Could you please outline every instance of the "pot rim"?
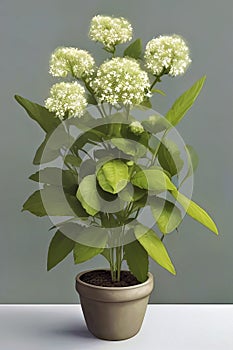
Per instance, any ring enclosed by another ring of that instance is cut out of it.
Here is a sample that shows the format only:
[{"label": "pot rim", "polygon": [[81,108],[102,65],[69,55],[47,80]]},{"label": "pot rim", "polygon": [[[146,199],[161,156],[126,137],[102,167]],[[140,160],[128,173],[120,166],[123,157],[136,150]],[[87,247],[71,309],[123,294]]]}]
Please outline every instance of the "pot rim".
[{"label": "pot rim", "polygon": [[[153,277],[152,273],[148,272],[148,277],[146,281],[136,285],[125,287],[110,287],[98,286],[87,283],[81,280],[80,277],[86,273],[93,271],[110,271],[109,269],[103,268],[99,268],[97,269],[92,269],[83,271],[78,274],[75,279],[77,284],[78,283],[81,284],[81,285],[95,289],[102,290],[109,290],[113,291],[118,290],[116,291],[125,290],[130,290],[140,288],[152,282],[153,281]],[[130,271],[128,270],[120,270],[123,271]]]}]

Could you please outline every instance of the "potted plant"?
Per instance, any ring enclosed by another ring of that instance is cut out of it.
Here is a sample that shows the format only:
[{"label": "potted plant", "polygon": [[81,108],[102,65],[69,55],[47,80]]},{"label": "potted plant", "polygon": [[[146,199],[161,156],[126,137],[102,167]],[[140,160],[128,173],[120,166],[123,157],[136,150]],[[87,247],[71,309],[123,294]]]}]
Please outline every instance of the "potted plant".
[{"label": "potted plant", "polygon": [[[149,257],[173,274],[177,273],[163,242],[164,237],[178,228],[186,213],[218,235],[215,223],[201,207],[190,199],[192,194],[192,175],[197,165],[197,156],[190,144],[186,146],[175,128],[195,101],[203,86],[206,77],[200,79],[178,98],[164,117],[152,110],[151,99],[153,94],[165,94],[154,86],[165,76],[181,76],[190,65],[189,49],[183,38],[177,35],[163,35],[148,41],[143,53],[141,40],[137,39],[121,53],[117,46],[132,39],[132,25],[125,19],[99,15],[92,18],[89,34],[90,39],[101,43],[109,58],[97,67],[93,57],[87,51],[71,47],[59,47],[53,52],[50,62],[50,72],[53,76],[68,80],[53,84],[44,107],[17,95],[16,99],[45,132],[45,137],[34,158],[33,164],[41,166],[39,170],[29,178],[40,183],[40,189],[33,193],[23,205],[23,209],[40,217],[49,216],[56,232],[51,241],[48,252],[48,271],[53,268],[72,252],[75,264],[82,263],[101,253],[108,262],[110,268],[82,272],[75,279],[88,329],[97,337],[110,340],[126,339],[135,335],[141,327],[149,297],[153,287],[153,277],[148,271]],[[123,260],[127,263],[129,271],[122,269]]]}]

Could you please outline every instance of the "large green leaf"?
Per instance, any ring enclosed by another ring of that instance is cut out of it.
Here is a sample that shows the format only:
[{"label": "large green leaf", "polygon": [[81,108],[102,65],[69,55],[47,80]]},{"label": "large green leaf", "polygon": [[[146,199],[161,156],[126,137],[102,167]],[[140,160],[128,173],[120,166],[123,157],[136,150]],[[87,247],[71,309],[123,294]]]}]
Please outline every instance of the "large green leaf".
[{"label": "large green leaf", "polygon": [[147,150],[147,149],[140,141],[140,139],[136,140],[138,141],[128,139],[123,137],[121,138],[112,138],[111,140],[112,144],[118,148],[121,151],[128,155],[139,158],[144,156],[146,154]]},{"label": "large green leaf", "polygon": [[100,210],[100,206],[98,193],[96,187],[96,176],[94,175],[88,175],[82,180],[80,184],[76,195],[86,212],[92,216],[94,216]]},{"label": "large green leaf", "polygon": [[74,173],[69,170],[63,170],[59,168],[53,167],[47,167],[31,175],[29,178],[30,179],[37,182],[58,186],[62,186],[67,189],[70,189],[73,185],[77,186],[78,182],[78,178],[77,177]]},{"label": "large green leaf", "polygon": [[171,108],[166,115],[167,120],[174,126],[178,124],[184,116],[186,113],[191,107],[198,96],[203,86],[207,76],[203,76],[202,78],[197,81],[194,85],[180,96],[175,102]]},{"label": "large green leaf", "polygon": [[[23,206],[23,211],[28,211],[33,214],[40,217],[49,215],[50,216],[73,216],[75,215],[81,217],[86,217],[87,215],[86,213],[75,196],[73,196],[68,193],[64,193],[62,187],[50,186],[45,186],[44,188],[33,193],[26,201]],[[43,200],[45,204],[45,208],[43,204]]]},{"label": "large green leaf", "polygon": [[170,190],[175,189],[175,187],[168,177],[162,170],[155,168],[157,167],[152,167],[147,169],[139,171],[133,176],[131,180],[132,184],[142,189],[144,189],[152,191],[156,191],[157,193],[162,192],[166,190]]},{"label": "large green leaf", "polygon": [[182,218],[180,210],[171,202],[162,198],[156,197],[152,197],[149,203],[151,208],[151,210],[152,214],[158,226],[158,227],[163,234],[166,234],[171,232],[178,227],[182,220]]},{"label": "large green leaf", "polygon": [[177,274],[165,247],[160,238],[156,235],[154,231],[145,226],[141,224],[137,224],[134,228],[135,235],[137,239],[147,252],[153,260],[173,274]]},{"label": "large green leaf", "polygon": [[66,236],[64,235],[58,230],[55,234],[50,243],[48,252],[47,263],[47,268],[48,272],[50,270],[63,260],[74,248],[75,244],[75,242],[70,239]]},{"label": "large green leaf", "polygon": [[[60,149],[49,149],[47,146],[46,151],[47,152],[43,154],[43,153],[47,143],[48,141],[49,135],[48,133],[45,137],[45,138],[42,143],[37,150],[33,160],[33,164],[35,165],[39,165],[43,163],[47,163],[52,161],[56,159],[60,156]],[[42,156],[42,154],[43,155],[43,159]]]},{"label": "large green leaf", "polygon": [[127,184],[129,176],[128,171],[128,167],[124,162],[119,159],[115,159],[105,163],[98,171],[97,176],[98,182],[102,189],[108,192],[115,194],[121,191]]},{"label": "large green leaf", "polygon": [[74,260],[75,264],[83,263],[84,262],[91,259],[102,252],[104,248],[93,247],[85,245],[79,243],[75,243],[75,246],[73,251],[74,255]]},{"label": "large green leaf", "polygon": [[15,98],[18,103],[25,109],[29,116],[39,124],[43,130],[47,133],[55,129],[61,122],[58,118],[56,118],[54,113],[49,112],[46,108],[40,105],[30,101],[18,95],[15,95]]},{"label": "large green leaf", "polygon": [[140,38],[138,38],[124,50],[124,56],[132,57],[133,58],[137,59],[141,56],[142,50],[142,42]]},{"label": "large green leaf", "polygon": [[33,214],[37,216],[42,217],[47,215],[47,213],[43,205],[40,190],[37,190],[29,197],[23,205],[23,207],[22,211],[28,211]]},{"label": "large green leaf", "polygon": [[180,172],[182,170],[184,162],[180,156],[180,151],[177,145],[172,141],[167,139],[168,140],[164,140],[161,144],[159,148],[158,155],[158,159],[160,164],[163,168],[164,169],[169,172],[171,176],[173,176]]},{"label": "large green leaf", "polygon": [[201,207],[191,200],[176,190],[174,190],[170,192],[184,208],[186,211],[188,215],[208,228],[213,232],[218,235],[218,230],[214,222],[204,209],[201,208]]},{"label": "large green leaf", "polygon": [[143,282],[147,280],[148,276],[148,266],[149,264],[148,253],[138,241],[134,241],[124,246],[125,259],[126,259],[128,266],[130,270],[137,279],[138,281]]}]

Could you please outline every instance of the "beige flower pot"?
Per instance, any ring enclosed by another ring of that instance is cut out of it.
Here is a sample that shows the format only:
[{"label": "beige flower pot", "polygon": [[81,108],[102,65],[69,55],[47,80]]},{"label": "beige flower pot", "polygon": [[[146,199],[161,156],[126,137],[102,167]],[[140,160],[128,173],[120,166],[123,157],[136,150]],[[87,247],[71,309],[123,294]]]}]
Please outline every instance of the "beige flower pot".
[{"label": "beige flower pot", "polygon": [[76,280],[76,289],[80,296],[81,305],[87,326],[90,332],[97,337],[106,340],[121,340],[130,338],[137,334],[141,328],[149,298],[153,288],[153,275],[149,272],[148,279],[144,283],[128,287],[103,287],[91,285],[80,280],[80,277],[88,271],[86,271],[77,275]]}]

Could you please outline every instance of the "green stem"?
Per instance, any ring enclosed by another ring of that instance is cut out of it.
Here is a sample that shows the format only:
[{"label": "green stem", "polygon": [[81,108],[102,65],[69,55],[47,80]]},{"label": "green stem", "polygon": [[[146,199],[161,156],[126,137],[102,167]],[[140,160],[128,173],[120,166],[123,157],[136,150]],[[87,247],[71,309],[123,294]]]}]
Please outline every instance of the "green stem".
[{"label": "green stem", "polygon": [[122,246],[120,246],[116,248],[117,264],[117,281],[120,281],[121,266],[122,260]]},{"label": "green stem", "polygon": [[154,81],[153,82],[150,87],[150,90],[152,90],[152,89],[155,85],[156,83],[161,81],[160,77],[161,79],[161,75],[158,76],[156,76]]}]

